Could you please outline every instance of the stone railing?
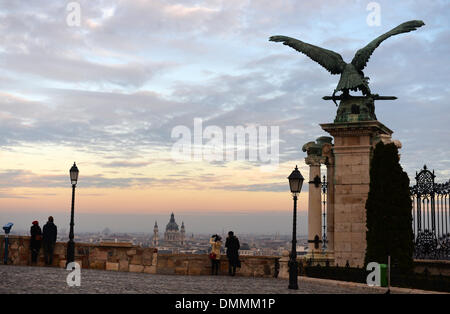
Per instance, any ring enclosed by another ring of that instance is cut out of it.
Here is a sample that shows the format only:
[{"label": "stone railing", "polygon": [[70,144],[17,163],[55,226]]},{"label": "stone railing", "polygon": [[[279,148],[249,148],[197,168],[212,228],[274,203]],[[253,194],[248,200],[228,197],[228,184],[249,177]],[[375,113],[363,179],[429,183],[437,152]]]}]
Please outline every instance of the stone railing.
[{"label": "stone railing", "polygon": [[[157,273],[162,274],[195,275],[209,275],[211,271],[211,262],[206,254],[201,255],[197,254],[158,254],[157,269]],[[237,276],[260,277],[277,277],[278,273],[278,261],[279,257],[271,256],[240,256],[241,264],[241,268],[237,269],[236,274]],[[228,273],[228,262],[226,256],[222,256],[221,259],[219,271],[219,275]]]},{"label": "stone railing", "polygon": [[[154,248],[143,248],[127,243],[110,243],[98,244],[76,243],[75,250],[75,261],[79,263],[82,268],[98,269],[115,270],[137,272],[156,273],[156,267],[157,255]],[[30,237],[26,236],[9,236],[8,264],[19,265],[31,265]],[[55,246],[53,257],[53,266],[65,267],[66,261],[67,242],[57,242]],[[4,236],[0,236],[0,256],[2,263],[4,256]],[[43,249],[41,248],[37,264],[39,266],[44,266],[44,256]]]},{"label": "stone railing", "polygon": [[[209,275],[211,271],[211,264],[207,254],[158,254],[154,248],[144,248],[126,243],[108,243],[98,244],[76,243],[75,250],[75,260],[84,268],[117,271],[139,272],[155,274],[196,275]],[[270,256],[240,256],[241,266],[237,271],[236,276],[257,277],[276,277],[284,279],[288,279],[288,263],[289,259],[288,252],[284,251],[282,257]],[[17,265],[31,265],[31,254],[29,245],[30,237],[26,236],[17,236],[11,235],[9,241],[8,264]],[[430,274],[450,276],[450,261],[430,261],[414,260],[415,272],[422,273],[426,269]],[[53,266],[65,267],[67,242],[56,242],[53,259]],[[228,263],[226,258],[223,254],[220,265],[219,274],[228,274]],[[4,255],[4,236],[0,235],[0,263],[3,263]],[[37,266],[44,266],[44,256],[42,248],[38,260]]]},{"label": "stone railing", "polygon": [[414,260],[414,271],[417,273],[423,273],[426,271],[430,273],[428,274],[435,275],[450,276],[450,261],[446,260]]},{"label": "stone railing", "polygon": [[[209,275],[211,271],[211,264],[207,254],[158,254],[154,248],[144,248],[126,243],[110,243],[98,244],[76,243],[75,250],[75,260],[84,268],[118,271],[141,272],[155,274],[200,275]],[[270,256],[241,256],[241,268],[237,270],[237,276],[268,277],[276,277],[278,273],[278,257]],[[11,235],[9,241],[8,264],[17,265],[31,265],[30,236],[15,236]],[[67,243],[57,242],[54,249],[53,266],[65,267]],[[226,256],[222,256],[219,273],[224,275],[229,271]],[[4,236],[0,236],[0,262],[3,262],[4,250]],[[44,266],[44,254],[41,248],[38,260],[37,266]]]}]

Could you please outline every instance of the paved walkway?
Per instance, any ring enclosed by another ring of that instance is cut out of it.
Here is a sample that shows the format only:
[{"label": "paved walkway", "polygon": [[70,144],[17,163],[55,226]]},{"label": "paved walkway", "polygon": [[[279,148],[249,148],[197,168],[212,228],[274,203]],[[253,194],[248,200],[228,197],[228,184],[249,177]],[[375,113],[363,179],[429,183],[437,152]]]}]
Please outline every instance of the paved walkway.
[{"label": "paved walkway", "polygon": [[0,294],[11,293],[102,293],[106,294],[113,293],[148,293],[155,294],[159,293],[168,294],[174,293],[189,294],[206,294],[217,293],[224,294],[228,293],[253,294],[258,293],[267,294],[290,293],[334,293],[343,293],[347,294],[362,293],[383,293],[378,291],[360,287],[345,287],[314,281],[299,281],[299,290],[295,291],[287,289],[288,281],[274,278],[259,278],[216,276],[192,276],[162,275],[82,269],[81,274],[81,287],[69,287],[65,280],[70,271],[60,268],[0,265]]}]

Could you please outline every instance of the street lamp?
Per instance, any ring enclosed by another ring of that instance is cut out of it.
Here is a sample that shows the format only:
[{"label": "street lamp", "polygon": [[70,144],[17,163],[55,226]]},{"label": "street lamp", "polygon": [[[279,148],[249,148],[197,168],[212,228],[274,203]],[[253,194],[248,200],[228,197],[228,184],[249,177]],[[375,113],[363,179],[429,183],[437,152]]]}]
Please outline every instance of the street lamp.
[{"label": "street lamp", "polygon": [[293,196],[294,203],[293,218],[293,223],[292,246],[289,264],[289,289],[298,289],[298,268],[296,246],[296,234],[297,212],[297,196],[301,191],[304,178],[296,166],[288,178],[291,192]]},{"label": "street lamp", "polygon": [[72,194],[71,215],[70,227],[69,240],[67,246],[67,253],[66,264],[68,264],[72,262],[74,262],[75,253],[74,232],[73,228],[74,226],[74,208],[75,192],[75,188],[77,183],[79,171],[75,163],[74,161],[74,163],[70,170],[70,178],[72,186]]}]

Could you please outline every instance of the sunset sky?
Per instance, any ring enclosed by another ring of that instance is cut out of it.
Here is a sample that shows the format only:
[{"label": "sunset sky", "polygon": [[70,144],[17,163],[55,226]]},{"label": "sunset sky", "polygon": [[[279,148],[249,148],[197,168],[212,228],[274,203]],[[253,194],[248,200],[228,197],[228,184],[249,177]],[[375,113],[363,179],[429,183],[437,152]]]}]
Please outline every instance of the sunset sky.
[{"label": "sunset sky", "polygon": [[[379,35],[407,20],[422,19],[426,25],[417,31],[387,39],[373,54],[365,70],[373,93],[397,96],[399,100],[378,102],[376,108],[377,119],[394,131],[393,138],[402,141],[401,162],[411,179],[424,164],[436,171],[438,181],[446,181],[450,178],[449,110],[450,1],[380,1],[381,26],[368,26],[367,1],[221,0],[80,1],[81,26],[68,26],[66,5],[71,1],[2,1],[0,7],[0,222],[16,221],[16,227],[26,229],[34,218],[44,222],[49,213],[59,218],[59,225],[67,228],[71,193],[69,170],[75,160],[80,171],[76,195],[76,212],[84,218],[75,226],[80,230],[99,231],[108,226],[114,231],[151,231],[156,218],[169,216],[173,210],[182,222],[183,214],[196,232],[234,228],[239,231],[259,231],[289,233],[292,202],[286,178],[297,164],[306,179],[308,172],[301,149],[303,144],[326,134],[318,124],[333,122],[336,111],[334,103],[320,99],[332,93],[339,79],[303,55],[285,46],[267,40],[272,35],[286,35],[339,52],[349,62],[357,50]],[[180,125],[193,129],[194,118],[201,118],[205,126],[279,126],[279,166],[271,171],[262,171],[261,162],[239,161],[210,162],[174,160],[170,150],[176,141],[171,135],[173,128]],[[307,188],[300,196],[300,211],[307,210]],[[219,221],[228,215],[236,221]],[[239,214],[252,218],[240,221]],[[305,229],[304,218],[299,225]]]}]

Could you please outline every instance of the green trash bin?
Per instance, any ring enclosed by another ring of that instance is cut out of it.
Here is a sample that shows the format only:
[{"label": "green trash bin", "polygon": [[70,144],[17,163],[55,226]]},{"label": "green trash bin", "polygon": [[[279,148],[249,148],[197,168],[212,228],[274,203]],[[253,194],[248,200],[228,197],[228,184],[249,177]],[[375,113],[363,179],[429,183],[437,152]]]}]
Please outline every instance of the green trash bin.
[{"label": "green trash bin", "polygon": [[387,264],[380,264],[380,283],[382,287],[387,287],[388,285],[388,269]]}]

